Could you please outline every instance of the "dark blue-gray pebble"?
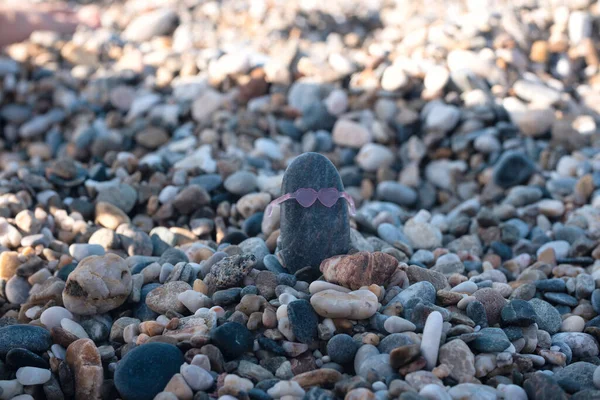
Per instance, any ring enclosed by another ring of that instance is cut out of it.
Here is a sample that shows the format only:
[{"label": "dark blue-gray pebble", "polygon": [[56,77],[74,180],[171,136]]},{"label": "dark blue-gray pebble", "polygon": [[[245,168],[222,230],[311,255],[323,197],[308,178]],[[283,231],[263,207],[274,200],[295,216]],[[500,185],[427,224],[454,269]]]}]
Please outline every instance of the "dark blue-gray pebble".
[{"label": "dark blue-gray pebble", "polygon": [[330,339],[327,344],[327,353],[333,362],[340,364],[347,364],[353,361],[357,351],[360,347],[360,343],[356,341],[350,336],[346,334],[337,334]]},{"label": "dark blue-gray pebble", "polygon": [[232,288],[228,289],[222,290],[215,292],[212,296],[212,300],[215,305],[220,306],[225,306],[233,304],[239,301],[241,297],[242,288]]},{"label": "dark blue-gray pebble", "polygon": [[511,258],[512,258],[513,254],[512,249],[507,245],[501,242],[495,241],[490,244],[490,247],[494,253],[501,257],[502,260],[507,260]]},{"label": "dark blue-gray pebble", "polygon": [[223,354],[227,359],[235,359],[247,352],[252,350],[253,346],[254,338],[252,334],[245,326],[235,322],[228,322],[212,330],[210,334],[210,337],[214,345],[219,348]]},{"label": "dark blue-gray pebble", "polygon": [[258,294],[258,289],[257,287],[253,285],[248,285],[250,286],[246,286],[242,289],[240,293],[240,297],[242,297],[248,294],[250,294],[254,295]]},{"label": "dark blue-gray pebble", "polygon": [[232,231],[223,237],[220,243],[228,243],[233,245],[237,245],[244,241],[244,240],[248,239],[248,237],[244,232],[240,231]]},{"label": "dark blue-gray pebble", "polygon": [[501,352],[508,348],[511,344],[503,330],[499,328],[485,328],[478,331],[481,335],[474,340],[471,344],[473,348],[479,352],[485,353],[490,352]]},{"label": "dark blue-gray pebble", "polygon": [[12,369],[16,370],[22,367],[34,367],[46,369],[50,368],[49,362],[38,355],[26,349],[22,348],[16,348],[9,351],[6,356],[6,362],[8,366]]},{"label": "dark blue-gray pebble", "polygon": [[283,285],[291,287],[295,286],[297,282],[297,280],[296,276],[289,274],[285,273],[281,273],[277,275],[277,284],[279,285]]},{"label": "dark blue-gray pebble", "polygon": [[220,187],[223,182],[222,177],[218,174],[204,174],[206,175],[201,175],[190,179],[189,184],[193,185],[197,185],[202,187],[206,190],[210,192]]},{"label": "dark blue-gray pebble", "polygon": [[280,355],[284,356],[287,354],[286,353],[282,346],[280,345],[275,341],[271,339],[267,338],[263,336],[258,337],[258,342],[261,347],[266,350],[274,353]]},{"label": "dark blue-gray pebble", "polygon": [[574,307],[578,305],[578,301],[576,298],[565,293],[548,292],[544,293],[544,298],[549,301],[556,304],[569,306]]},{"label": "dark blue-gray pebble", "polygon": [[158,393],[162,391],[173,375],[179,372],[181,366],[184,362],[184,358],[180,350],[174,345],[163,343],[149,343],[136,347],[128,352],[117,365],[114,377],[114,383],[123,400],[152,400]]},{"label": "dark blue-gray pebble", "polygon": [[287,307],[289,321],[293,332],[298,342],[309,344],[317,339],[319,318],[310,303],[306,300],[296,300],[289,303]]},{"label": "dark blue-gray pebble", "polygon": [[535,323],[536,319],[536,313],[532,306],[526,301],[518,299],[514,299],[504,306],[501,311],[501,316],[502,322],[506,325],[515,325],[525,327]]},{"label": "dark blue-gray pebble", "polygon": [[245,220],[242,225],[242,230],[250,237],[254,237],[261,233],[262,229],[261,225],[263,220],[264,214],[263,212],[259,212],[254,214]]},{"label": "dark blue-gray pebble", "polygon": [[508,326],[503,328],[502,328],[509,340],[512,341],[516,340],[523,337],[523,335],[522,328],[517,326]]},{"label": "dark blue-gray pebble", "polygon": [[566,292],[566,284],[564,280],[557,278],[552,279],[539,280],[535,281],[536,289],[540,291],[547,292],[545,291],[552,292]]},{"label": "dark blue-gray pebble", "polygon": [[269,394],[262,390],[260,389],[254,388],[250,390],[249,390],[247,394],[248,394],[249,398],[253,400],[271,400],[272,398]]},{"label": "dark blue-gray pebble", "polygon": [[600,314],[600,289],[596,289],[592,292],[591,299],[591,303],[593,308],[596,313]]},{"label": "dark blue-gray pebble", "polygon": [[394,333],[396,334],[391,334],[387,336],[383,339],[381,341],[377,347],[380,353],[389,353],[395,348],[411,344],[414,342],[406,335],[401,333]]},{"label": "dark blue-gray pebble", "polygon": [[286,269],[283,267],[275,255],[271,254],[269,254],[263,258],[263,262],[267,270],[268,270],[276,274],[285,273],[287,273]]},{"label": "dark blue-gray pebble", "polygon": [[165,251],[160,257],[158,261],[159,264],[162,265],[166,263],[171,263],[169,264],[175,265],[180,262],[190,262],[187,256],[182,250],[174,248],[170,248]]},{"label": "dark blue-gray pebble", "polygon": [[72,263],[62,267],[56,274],[56,278],[57,277],[62,280],[66,281],[71,272],[76,268],[77,264],[76,263]]},{"label": "dark blue-gray pebble", "polygon": [[37,326],[17,324],[19,325],[11,325],[0,328],[0,357],[4,358],[11,349],[22,348],[36,353],[40,353],[49,349],[52,344],[51,336],[49,331],[43,328]]}]

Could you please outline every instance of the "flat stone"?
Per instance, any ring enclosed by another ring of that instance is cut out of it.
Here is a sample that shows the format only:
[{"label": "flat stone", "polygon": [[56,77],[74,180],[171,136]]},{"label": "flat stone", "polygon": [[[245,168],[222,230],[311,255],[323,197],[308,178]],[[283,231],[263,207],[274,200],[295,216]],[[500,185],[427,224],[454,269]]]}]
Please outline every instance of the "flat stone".
[{"label": "flat stone", "polygon": [[[281,250],[279,254],[285,267],[293,273],[307,266],[315,267],[315,274],[318,274],[318,267],[324,259],[340,254],[346,254],[350,246],[350,231],[348,215],[348,205],[344,199],[339,199],[332,208],[324,207],[318,200],[311,207],[305,208],[292,199],[281,204],[281,223],[280,244]],[[339,174],[331,162],[322,155],[315,153],[305,153],[295,159],[288,167],[283,178],[282,193],[292,193],[301,188],[312,188],[318,191],[323,188],[335,188],[342,192],[343,186]],[[333,231],[335,235],[327,234]]]}]

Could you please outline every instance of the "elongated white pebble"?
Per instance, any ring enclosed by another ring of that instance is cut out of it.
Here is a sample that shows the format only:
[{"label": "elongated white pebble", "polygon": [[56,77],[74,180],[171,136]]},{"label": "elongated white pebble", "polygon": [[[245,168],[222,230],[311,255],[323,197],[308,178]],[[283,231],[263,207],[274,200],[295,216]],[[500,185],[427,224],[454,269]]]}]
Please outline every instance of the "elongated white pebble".
[{"label": "elongated white pebble", "polygon": [[426,367],[427,370],[431,370],[436,366],[438,355],[443,323],[443,316],[437,311],[433,311],[428,317],[425,324],[421,344],[421,352],[427,362]]}]

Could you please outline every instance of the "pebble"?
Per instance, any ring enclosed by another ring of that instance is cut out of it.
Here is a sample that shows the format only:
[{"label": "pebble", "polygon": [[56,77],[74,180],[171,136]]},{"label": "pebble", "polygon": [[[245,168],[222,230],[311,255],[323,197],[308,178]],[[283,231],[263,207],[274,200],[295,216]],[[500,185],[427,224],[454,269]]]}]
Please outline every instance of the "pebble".
[{"label": "pebble", "polygon": [[529,301],[535,311],[537,316],[538,316],[537,321],[539,328],[546,331],[552,335],[558,332],[562,324],[562,320],[559,312],[551,305],[547,302],[539,299],[533,299]]},{"label": "pebble", "polygon": [[287,314],[296,340],[302,343],[312,343],[317,337],[317,331],[319,319],[309,302],[305,300],[296,300],[291,302],[287,306]]},{"label": "pebble", "polygon": [[334,125],[332,133],[334,143],[345,147],[356,148],[360,148],[371,141],[372,137],[371,132],[360,124],[346,119],[339,119]]},{"label": "pebble", "polygon": [[[600,289],[596,289],[600,198],[595,113],[600,112],[594,42],[595,3],[588,0],[514,4],[491,8],[473,1],[454,10],[441,3],[368,5],[352,0],[343,4],[257,1],[240,8],[231,2],[142,5],[133,1],[97,3],[100,27],[64,35],[36,31],[22,43],[8,45],[0,62],[0,116],[2,120],[0,229],[0,398],[234,399],[305,398],[387,399],[590,398],[596,396]],[[325,207],[319,198],[307,208],[290,198],[266,213],[269,202],[301,188],[344,190],[357,205],[352,216],[345,197]]]},{"label": "pebble", "polygon": [[229,322],[211,331],[210,335],[213,342],[221,351],[226,358],[233,359],[237,358],[253,348],[253,337],[250,331],[244,326],[236,322]]},{"label": "pebble", "polygon": [[[73,313],[83,315],[90,315],[107,312],[123,304],[131,292],[132,285],[131,274],[124,260],[118,256],[111,253],[104,256],[90,256],[80,262],[72,273],[68,277],[63,295],[63,301],[66,309]],[[95,293],[94,298],[89,298],[89,293]]]},{"label": "pebble", "polygon": [[423,337],[421,343],[421,352],[425,358],[427,363],[426,366],[427,369],[433,369],[436,364],[438,356],[440,337],[441,339],[442,331],[443,317],[439,312],[435,311],[428,316],[423,332]]},{"label": "pebble", "polygon": [[325,318],[343,318],[360,320],[370,318],[377,310],[379,305],[377,297],[371,292],[367,290],[360,290],[347,293],[340,292],[330,289],[318,292],[311,297],[310,302],[316,313]]},{"label": "pebble", "polygon": [[466,343],[459,339],[453,340],[441,346],[439,350],[439,358],[440,364],[444,364],[450,366],[450,376],[460,382],[467,381],[475,376],[475,358],[473,354]]},{"label": "pebble", "polygon": [[4,358],[10,350],[16,348],[23,348],[30,351],[38,353],[48,350],[52,344],[52,340],[50,336],[50,332],[43,328],[35,326],[17,324],[0,327],[0,356]]},{"label": "pebble", "polygon": [[[114,383],[119,393],[124,400],[130,400],[152,398],[161,391],[162,391],[174,374],[179,373],[180,367],[184,361],[183,356],[177,347],[170,344],[162,343],[149,343],[136,347],[127,353],[117,365],[114,377]],[[161,368],[156,368],[155,365],[161,365]]]},{"label": "pebble", "polygon": [[16,373],[16,377],[19,383],[25,386],[40,385],[45,383],[50,380],[51,376],[51,371],[47,369],[38,368],[34,367],[23,367],[18,369]]},{"label": "pebble", "polygon": [[333,362],[343,365],[353,362],[356,354],[360,347],[360,343],[356,341],[350,336],[346,334],[336,334],[327,343],[327,353]]},{"label": "pebble", "polygon": [[207,371],[195,365],[189,365],[185,364],[181,366],[180,372],[187,384],[195,391],[204,391],[209,389],[214,383],[214,379],[211,374]]},{"label": "pebble", "polygon": [[586,333],[578,332],[567,332],[563,333],[558,333],[552,336],[552,342],[565,342],[571,349],[574,357],[593,357],[599,354],[598,345],[594,337]]}]

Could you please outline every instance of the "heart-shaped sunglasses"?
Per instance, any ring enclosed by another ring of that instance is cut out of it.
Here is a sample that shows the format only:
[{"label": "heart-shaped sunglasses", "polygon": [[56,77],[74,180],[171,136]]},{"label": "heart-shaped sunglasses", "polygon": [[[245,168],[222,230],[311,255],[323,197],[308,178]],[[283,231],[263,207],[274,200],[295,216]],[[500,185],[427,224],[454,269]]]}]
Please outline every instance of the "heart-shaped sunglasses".
[{"label": "heart-shaped sunglasses", "polygon": [[268,206],[265,213],[270,217],[274,207],[290,199],[294,199],[303,207],[307,208],[313,205],[317,199],[325,206],[329,208],[336,204],[339,198],[343,198],[347,200],[351,215],[355,215],[356,213],[354,201],[348,193],[339,191],[335,188],[324,188],[317,191],[311,188],[300,188],[294,192],[286,194],[272,201]]}]

